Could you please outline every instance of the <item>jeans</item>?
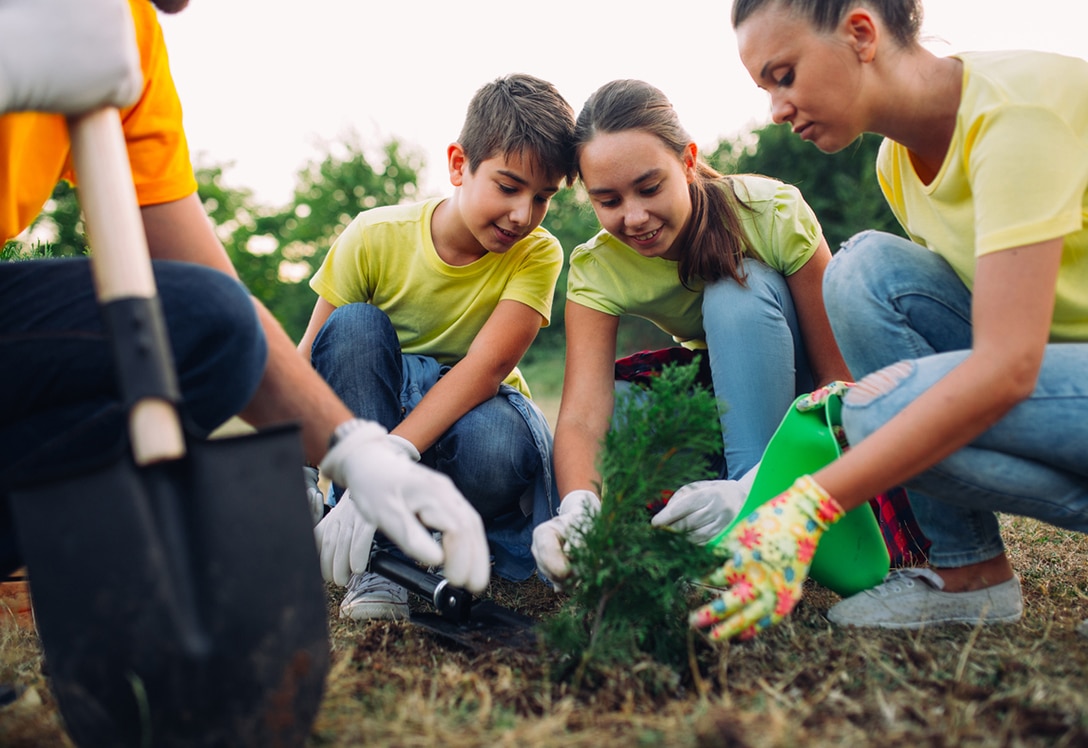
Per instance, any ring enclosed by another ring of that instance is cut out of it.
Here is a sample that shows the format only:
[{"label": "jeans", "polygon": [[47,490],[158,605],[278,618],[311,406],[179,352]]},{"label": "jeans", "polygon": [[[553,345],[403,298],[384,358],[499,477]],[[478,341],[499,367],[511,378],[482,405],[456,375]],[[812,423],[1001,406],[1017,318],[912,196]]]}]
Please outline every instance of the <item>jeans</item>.
[{"label": "jeans", "polygon": [[[376,421],[391,431],[400,423],[437,381],[423,381],[406,375],[406,363],[394,327],[385,313],[368,303],[342,305],[332,313],[314,341],[310,357],[315,368],[358,417]],[[504,395],[496,395],[468,411],[422,454],[422,463],[447,475],[486,522],[517,509],[522,496],[531,490],[540,468],[540,455],[525,420]]]},{"label": "jeans", "polygon": [[[906,483],[919,525],[932,542],[929,559],[936,567],[961,567],[998,557],[1004,550],[995,511],[1030,516],[1064,528],[1088,533],[1088,376],[1088,343],[1048,344],[1035,392],[969,445]],[[881,394],[874,396],[854,388],[844,400],[843,421],[849,440],[855,443],[880,427],[968,356],[972,343],[970,292],[942,257],[903,238],[870,230],[853,238],[835,255],[825,275],[824,295],[835,336],[851,371],[858,378],[878,372],[870,381]]]},{"label": "jeans", "polygon": [[706,286],[702,307],[704,328],[715,396],[724,402],[726,409],[721,419],[725,447],[726,477],[736,480],[758,463],[773,435],[796,397],[814,389],[813,375],[803,341],[791,293],[783,276],[763,263],[748,259],[742,265],[747,274],[747,286],[742,286],[730,278]]},{"label": "jeans", "polygon": [[[6,497],[11,485],[32,475],[58,470],[75,473],[101,463],[103,455],[126,443],[126,414],[117,390],[111,348],[102,328],[87,259],[58,259],[0,263],[0,363],[3,379],[0,406],[0,574],[17,566]],[[190,432],[202,437],[248,404],[263,375],[268,352],[251,297],[237,281],[218,271],[187,263],[155,261],[154,271],[182,396],[180,411]]]}]

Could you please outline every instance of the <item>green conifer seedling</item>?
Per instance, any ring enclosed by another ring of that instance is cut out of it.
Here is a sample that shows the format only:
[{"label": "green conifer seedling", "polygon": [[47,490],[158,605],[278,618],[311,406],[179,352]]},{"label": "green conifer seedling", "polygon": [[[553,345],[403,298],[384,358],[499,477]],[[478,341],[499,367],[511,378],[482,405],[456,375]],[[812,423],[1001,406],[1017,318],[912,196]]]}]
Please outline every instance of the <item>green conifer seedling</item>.
[{"label": "green conifer seedling", "polygon": [[652,527],[649,507],[686,483],[711,478],[711,460],[722,451],[719,405],[707,389],[696,384],[697,364],[667,366],[648,389],[634,387],[617,397],[612,428],[605,437],[599,461],[601,511],[583,524],[582,543],[569,550],[573,577],[567,602],[545,626],[545,641],[561,655],[576,686],[595,672],[603,676],[611,666],[630,666],[648,657],[674,670],[684,670],[689,660],[687,616],[693,600],[690,582],[700,580],[716,563],[709,549],[689,542],[682,534]]}]

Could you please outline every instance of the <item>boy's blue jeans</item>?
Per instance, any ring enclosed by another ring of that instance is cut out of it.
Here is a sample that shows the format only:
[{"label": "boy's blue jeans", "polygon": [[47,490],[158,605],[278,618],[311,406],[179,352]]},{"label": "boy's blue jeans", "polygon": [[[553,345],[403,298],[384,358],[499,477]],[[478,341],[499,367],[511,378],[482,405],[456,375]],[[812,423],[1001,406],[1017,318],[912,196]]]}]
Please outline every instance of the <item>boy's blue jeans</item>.
[{"label": "boy's blue jeans", "polygon": [[[418,382],[406,377],[405,365],[396,331],[385,313],[368,303],[352,303],[336,308],[315,339],[310,356],[314,366],[356,416],[378,422],[391,431],[406,417],[434,383]],[[532,487],[540,468],[540,456],[525,421],[505,397],[497,395],[471,409],[443,434],[436,443],[422,453],[423,463],[449,476],[485,521],[518,509],[520,499]]]},{"label": "boy's blue jeans", "polygon": [[[930,560],[936,567],[959,567],[995,558],[1004,551],[995,512],[1025,515],[1080,532],[1088,532],[1088,343],[1049,344],[1034,393],[971,444],[906,484],[919,525],[932,541]],[[853,388],[844,399],[843,423],[852,444],[876,430],[968,356],[972,343],[970,292],[942,257],[905,239],[872,230],[855,236],[835,255],[825,275],[824,294],[835,336],[855,378],[884,370],[870,381],[880,393],[877,397]]]},{"label": "boy's blue jeans", "polygon": [[[26,473],[58,468],[73,473],[100,462],[104,454],[126,439],[126,416],[117,391],[111,348],[103,333],[87,259],[59,259],[0,263],[0,525],[0,575],[17,566],[6,496],[14,481],[26,482]],[[195,264],[155,261],[154,270],[183,399],[182,411],[187,423],[201,436],[239,412],[251,399],[263,375],[268,350],[250,297],[240,283],[220,272]]]},{"label": "boy's blue jeans", "polygon": [[807,353],[804,346],[792,297],[785,279],[780,273],[758,261],[746,260],[743,267],[748,276],[745,288],[730,278],[706,286],[702,305],[703,323],[715,395],[727,407],[721,419],[725,448],[726,478],[737,480],[759,462],[771,438],[796,397],[812,390],[815,386]]}]

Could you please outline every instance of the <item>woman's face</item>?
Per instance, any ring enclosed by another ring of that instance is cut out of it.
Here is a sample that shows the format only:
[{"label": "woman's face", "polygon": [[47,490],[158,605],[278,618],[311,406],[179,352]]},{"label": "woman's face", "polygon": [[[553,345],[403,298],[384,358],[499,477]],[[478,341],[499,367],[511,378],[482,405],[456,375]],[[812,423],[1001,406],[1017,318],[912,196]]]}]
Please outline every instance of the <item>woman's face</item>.
[{"label": "woman's face", "polygon": [[775,123],[789,123],[797,135],[826,152],[835,152],[847,146],[865,131],[865,111],[861,76],[864,51],[860,51],[846,21],[839,30],[829,33],[817,32],[808,21],[773,3],[749,17],[736,30],[741,61],[757,85],[770,93],[772,117]]},{"label": "woman's face", "polygon": [[680,251],[676,241],[691,215],[692,207],[688,186],[695,177],[696,146],[690,143],[680,159],[655,135],[637,129],[618,132],[598,134],[582,147],[579,159],[580,174],[602,227],[643,256],[678,260]]}]

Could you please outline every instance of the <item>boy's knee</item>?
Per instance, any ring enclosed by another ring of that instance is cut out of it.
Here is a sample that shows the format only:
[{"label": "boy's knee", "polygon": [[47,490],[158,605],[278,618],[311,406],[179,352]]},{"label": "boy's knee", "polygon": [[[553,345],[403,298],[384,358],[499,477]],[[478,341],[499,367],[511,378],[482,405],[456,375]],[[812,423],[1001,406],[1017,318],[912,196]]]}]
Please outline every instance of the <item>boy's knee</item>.
[{"label": "boy's knee", "polygon": [[396,342],[398,337],[389,317],[381,310],[375,306],[367,303],[351,303],[336,308],[330,315],[315,340],[315,348],[320,340],[327,344],[329,340],[344,339],[352,345],[370,345],[385,340]]}]

